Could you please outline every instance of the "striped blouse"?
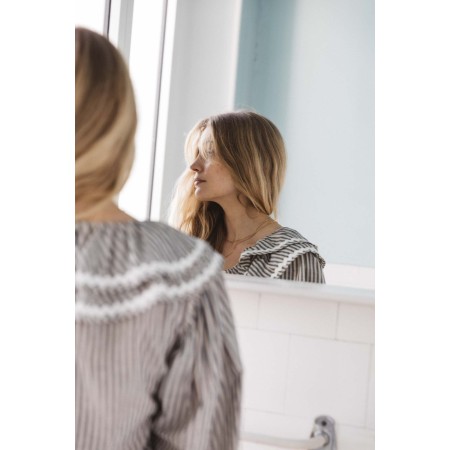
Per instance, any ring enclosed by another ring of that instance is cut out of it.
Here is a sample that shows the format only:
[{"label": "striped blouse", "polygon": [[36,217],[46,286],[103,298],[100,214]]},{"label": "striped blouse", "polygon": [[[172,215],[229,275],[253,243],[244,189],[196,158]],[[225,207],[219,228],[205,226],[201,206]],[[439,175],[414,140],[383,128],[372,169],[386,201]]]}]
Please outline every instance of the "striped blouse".
[{"label": "striped blouse", "polygon": [[239,262],[234,266],[226,270],[225,273],[269,278],[293,280],[306,282],[325,283],[325,279],[322,270],[325,265],[324,259],[319,255],[317,247],[305,239],[301,234],[294,230],[286,227],[281,227],[280,229],[260,240],[253,246],[246,249],[241,253]]},{"label": "striped blouse", "polygon": [[203,241],[184,235],[161,223],[132,221],[125,223],[98,223],[78,222],[76,228],[76,450],[224,450],[237,448],[239,426],[242,370],[229,300],[224,288],[222,272],[223,259]]}]

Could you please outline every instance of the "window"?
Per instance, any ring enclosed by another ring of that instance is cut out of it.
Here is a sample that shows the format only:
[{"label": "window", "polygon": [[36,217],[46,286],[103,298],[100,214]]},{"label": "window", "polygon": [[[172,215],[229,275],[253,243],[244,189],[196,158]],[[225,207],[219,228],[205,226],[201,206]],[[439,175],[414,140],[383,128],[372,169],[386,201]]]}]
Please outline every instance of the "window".
[{"label": "window", "polygon": [[103,34],[104,29],[105,9],[105,0],[77,0],[75,3],[75,25],[85,27],[97,32]]},{"label": "window", "polygon": [[159,98],[161,71],[161,49],[164,30],[164,25],[167,0],[77,0],[76,5],[76,26],[82,26],[103,34],[108,30],[108,38],[121,52],[128,64],[135,93],[138,118],[138,124],[135,143],[135,161],[129,178],[118,198],[118,206],[140,221],[149,218],[149,210],[156,138],[157,121],[159,106]]},{"label": "window", "polygon": [[[160,54],[163,29],[164,9],[164,0],[122,0],[117,38],[110,33],[110,38],[113,43],[116,39],[118,47],[123,49],[123,53],[127,54],[130,72],[135,92],[138,116],[138,124],[136,138],[135,160],[130,176],[119,197],[119,206],[140,221],[149,218],[149,209],[156,135],[156,127],[159,107],[158,103],[160,86]],[[115,17],[113,7],[111,13],[111,26]],[[113,25],[109,31],[115,30]]]}]

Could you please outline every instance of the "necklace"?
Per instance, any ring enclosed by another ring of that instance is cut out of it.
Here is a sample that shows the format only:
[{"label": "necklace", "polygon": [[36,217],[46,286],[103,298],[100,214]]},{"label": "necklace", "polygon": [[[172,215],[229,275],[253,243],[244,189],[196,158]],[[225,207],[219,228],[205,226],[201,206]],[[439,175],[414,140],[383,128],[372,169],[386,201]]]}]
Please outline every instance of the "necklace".
[{"label": "necklace", "polygon": [[237,245],[246,241],[250,239],[256,235],[258,231],[259,231],[263,228],[270,222],[273,220],[269,217],[259,225],[253,233],[237,240],[231,241],[227,239],[225,240],[228,242],[232,244],[232,251],[225,255],[222,255],[226,258],[231,255],[234,251]]}]

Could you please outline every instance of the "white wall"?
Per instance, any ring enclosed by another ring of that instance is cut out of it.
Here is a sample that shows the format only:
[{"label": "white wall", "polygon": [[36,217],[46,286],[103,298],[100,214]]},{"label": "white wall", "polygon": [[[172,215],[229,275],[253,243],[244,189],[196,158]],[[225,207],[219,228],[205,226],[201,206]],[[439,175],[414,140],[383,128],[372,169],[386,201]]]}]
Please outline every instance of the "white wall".
[{"label": "white wall", "polygon": [[[309,437],[315,418],[320,415],[329,415],[335,419],[338,445],[338,450],[374,450],[374,294],[372,290],[366,290],[284,282],[273,283],[269,280],[227,276],[226,281],[231,300],[237,326],[239,344],[244,367],[243,417],[242,426],[244,431],[294,439],[305,439]],[[248,450],[259,447],[243,443],[242,450]]]}]

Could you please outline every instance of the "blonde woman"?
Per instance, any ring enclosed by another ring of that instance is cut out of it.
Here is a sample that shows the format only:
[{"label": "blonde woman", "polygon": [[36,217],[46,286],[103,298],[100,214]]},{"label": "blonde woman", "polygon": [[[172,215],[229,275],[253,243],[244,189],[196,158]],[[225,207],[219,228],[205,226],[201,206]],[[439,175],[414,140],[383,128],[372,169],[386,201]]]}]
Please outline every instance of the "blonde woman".
[{"label": "blonde woman", "polygon": [[280,132],[270,120],[254,112],[248,111],[237,111],[210,117],[197,123],[188,135],[185,146],[185,155],[188,166],[178,181],[171,206],[169,223],[188,234],[208,241],[214,249],[223,255],[225,273],[322,283],[325,282],[322,269],[325,264],[316,247],[295,230],[280,225],[272,216],[276,216],[277,204],[285,173],[286,160],[284,144]]},{"label": "blonde woman", "polygon": [[223,282],[221,257],[204,241],[187,236],[163,224],[137,221],[118,208],[114,200],[127,178],[132,164],[137,117],[132,87],[126,65],[119,53],[104,37],[85,29],[76,29],[76,288],[76,450],[127,450],[160,449],[230,450],[237,448],[241,389],[241,367],[233,320]]}]

